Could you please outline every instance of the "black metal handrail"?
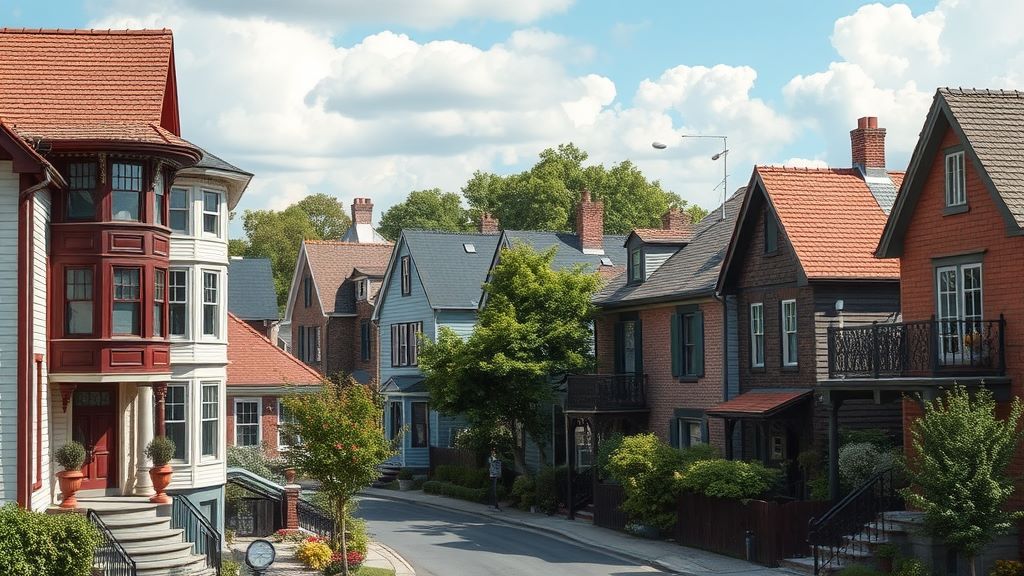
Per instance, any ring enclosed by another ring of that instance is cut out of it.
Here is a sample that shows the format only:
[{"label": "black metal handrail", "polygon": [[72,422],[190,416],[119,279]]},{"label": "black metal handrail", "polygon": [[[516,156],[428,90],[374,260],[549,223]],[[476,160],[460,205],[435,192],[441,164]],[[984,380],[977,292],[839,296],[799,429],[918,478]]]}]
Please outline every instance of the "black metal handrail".
[{"label": "black metal handrail", "polygon": [[587,411],[646,409],[646,374],[582,374],[567,376],[567,409]]},{"label": "black metal handrail", "polygon": [[886,517],[885,512],[891,511],[901,503],[895,484],[896,476],[891,467],[877,473],[862,485],[848,494],[821,516],[810,520],[808,532],[808,543],[812,548],[814,563],[814,571],[816,575],[834,565],[840,557],[854,544],[877,542],[883,537],[882,532],[890,526],[892,520]]},{"label": "black metal handrail", "polygon": [[299,527],[303,529],[329,539],[333,539],[335,524],[333,517],[319,506],[314,503],[299,497],[296,508],[298,519]]},{"label": "black metal handrail", "polygon": [[183,530],[185,539],[193,544],[193,553],[205,556],[207,568],[213,568],[219,576],[221,567],[221,535],[210,523],[196,506],[183,495],[175,495],[172,502],[171,519],[171,527]]},{"label": "black metal handrail", "polygon": [[136,566],[135,562],[114,536],[100,516],[93,510],[89,509],[86,514],[89,521],[97,530],[101,537],[101,542],[94,552],[93,561],[93,568],[104,576],[136,576]]},{"label": "black metal handrail", "polygon": [[948,319],[890,323],[874,323],[867,325],[828,328],[828,362],[830,378],[877,378],[948,376],[995,376],[1005,374],[1005,318],[1001,315],[997,320]]},{"label": "black metal handrail", "polygon": [[583,508],[593,502],[594,486],[594,467],[590,466],[582,469],[572,475],[571,481],[571,485],[572,502],[567,503],[570,508],[570,512],[574,512]]}]

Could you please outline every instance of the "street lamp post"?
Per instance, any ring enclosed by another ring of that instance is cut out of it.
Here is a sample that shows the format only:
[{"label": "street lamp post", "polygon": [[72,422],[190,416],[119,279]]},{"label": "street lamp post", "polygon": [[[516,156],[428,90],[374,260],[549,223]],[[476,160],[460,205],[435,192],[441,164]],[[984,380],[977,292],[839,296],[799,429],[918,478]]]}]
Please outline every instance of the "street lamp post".
[{"label": "street lamp post", "polygon": [[[707,138],[722,139],[722,150],[711,157],[712,161],[723,160],[723,179],[721,183],[723,190],[723,199],[721,211],[721,218],[723,221],[726,217],[726,202],[728,198],[728,188],[727,179],[728,175],[727,162],[727,156],[729,152],[727,141],[727,136],[719,135],[684,135],[680,138]],[[652,143],[653,148],[660,150],[666,149],[667,145],[657,141]]]}]

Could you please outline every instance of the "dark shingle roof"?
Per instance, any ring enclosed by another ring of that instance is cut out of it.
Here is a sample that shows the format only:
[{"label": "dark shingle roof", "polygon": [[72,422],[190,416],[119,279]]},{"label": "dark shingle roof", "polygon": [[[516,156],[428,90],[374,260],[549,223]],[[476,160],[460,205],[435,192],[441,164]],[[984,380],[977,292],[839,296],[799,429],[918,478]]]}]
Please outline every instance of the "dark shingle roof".
[{"label": "dark shingle roof", "polygon": [[725,256],[744,197],[743,192],[737,192],[726,202],[726,220],[720,219],[721,207],[711,211],[702,221],[695,225],[691,241],[667,260],[642,284],[630,286],[626,285],[626,274],[620,274],[594,296],[594,303],[600,307],[609,308],[647,302],[671,300],[709,294],[714,291],[722,262]]},{"label": "dark shingle roof", "polygon": [[612,262],[612,266],[624,266],[626,262],[626,251],[624,247],[625,235],[604,235],[604,254],[585,254],[580,250],[578,237],[574,233],[527,231],[517,231],[512,230],[504,232],[504,237],[513,243],[517,242],[525,242],[538,252],[542,252],[553,247],[557,247],[557,251],[552,265],[557,269],[570,268],[579,264],[583,264],[592,272],[602,269],[602,258],[609,258]]},{"label": "dark shingle roof", "polygon": [[232,259],[229,263],[229,285],[228,302],[229,312],[244,320],[278,319],[279,315],[270,260],[262,258]]},{"label": "dark shingle roof", "polygon": [[[319,295],[322,300],[323,312],[327,314],[349,314],[354,312],[354,292],[349,282],[346,290],[345,281],[357,267],[376,267],[386,265],[392,250],[391,244],[375,244],[317,240],[307,240],[302,244]],[[297,291],[302,285],[291,287]],[[295,278],[297,282],[301,283],[301,279]]]},{"label": "dark shingle roof", "polygon": [[[499,238],[498,234],[457,233],[415,230],[403,230],[403,235],[431,306],[436,309],[476,309],[482,294],[482,285],[485,281]],[[471,244],[476,248],[474,253],[466,252],[465,244]]]},{"label": "dark shingle roof", "polygon": [[251,176],[254,175],[237,167],[227,162],[206,150],[200,147],[202,153],[202,157],[196,165],[197,168],[203,168],[227,171],[245,175]]}]

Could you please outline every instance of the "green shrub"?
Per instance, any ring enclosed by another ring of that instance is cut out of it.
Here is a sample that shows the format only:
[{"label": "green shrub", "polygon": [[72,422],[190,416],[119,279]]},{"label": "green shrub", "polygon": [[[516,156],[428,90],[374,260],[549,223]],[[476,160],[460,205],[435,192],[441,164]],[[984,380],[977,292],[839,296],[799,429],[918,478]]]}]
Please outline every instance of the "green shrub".
[{"label": "green shrub", "polygon": [[869,443],[875,446],[881,451],[885,451],[893,447],[893,440],[885,430],[877,429],[862,429],[858,430],[850,429],[840,429],[840,448],[846,444],[859,443]]},{"label": "green shrub", "polygon": [[432,480],[424,483],[423,490],[426,493],[456,498],[475,502],[486,503],[489,495],[489,490],[482,488],[470,488],[449,482]]},{"label": "green shrub", "polygon": [[614,480],[623,486],[625,498],[621,508],[633,520],[665,531],[676,523],[675,511],[677,491],[674,475],[683,467],[682,453],[650,433],[625,437],[618,449],[612,453],[609,463],[609,473]]},{"label": "green shrub", "polygon": [[900,552],[899,547],[892,543],[888,542],[877,547],[874,551],[875,558],[887,559],[894,559],[898,557]]},{"label": "green shrub", "polygon": [[366,529],[366,523],[364,519],[355,517],[350,514],[346,520],[346,532],[347,550],[350,552],[357,551],[365,555],[367,551],[369,540]]},{"label": "green shrub", "polygon": [[524,474],[516,477],[512,487],[512,494],[518,508],[528,510],[536,504],[536,481],[534,477]]},{"label": "green shrub", "polygon": [[612,453],[619,448],[625,436],[619,433],[613,433],[599,444],[595,460],[595,468],[602,479],[610,476],[608,468]]},{"label": "green shrub", "polygon": [[239,576],[240,574],[241,566],[239,562],[227,558],[223,559],[222,558],[220,576]]},{"label": "green shrub", "polygon": [[890,576],[930,576],[930,571],[924,563],[914,558],[905,558],[903,559],[898,559],[895,563],[894,569]]},{"label": "green shrub", "polygon": [[1014,560],[996,560],[995,564],[988,576],[1024,576],[1024,563]]},{"label": "green shrub", "polygon": [[535,479],[535,503],[544,513],[553,514],[558,511],[560,504],[564,504],[564,492],[568,477],[568,469],[564,466],[554,467],[546,466],[539,471]]},{"label": "green shrub", "polygon": [[708,444],[697,444],[682,450],[681,455],[682,464],[684,469],[699,461],[720,459],[721,455],[715,446]]},{"label": "green shrub", "polygon": [[895,459],[893,452],[880,450],[875,444],[866,442],[846,444],[839,449],[838,465],[841,481],[851,489],[861,486],[875,474],[894,465]]},{"label": "green shrub", "polygon": [[401,468],[397,475],[397,480],[413,480],[414,475],[411,469],[407,468]]},{"label": "green shrub", "polygon": [[145,455],[152,461],[154,466],[159,467],[168,464],[174,455],[175,449],[175,444],[171,439],[165,436],[157,436],[145,447]]},{"label": "green shrub", "polygon": [[838,576],[887,576],[882,572],[869,566],[858,564],[854,564],[844,568],[838,572]]},{"label": "green shrub", "polygon": [[0,574],[7,576],[86,576],[90,574],[95,549],[101,542],[99,534],[83,515],[75,514],[44,514],[25,511],[12,505],[0,508]]},{"label": "green shrub", "polygon": [[227,450],[227,466],[242,468],[263,478],[280,484],[284,481],[281,473],[283,469],[281,460],[277,458],[270,458],[266,456],[265,447],[261,446],[229,446]]},{"label": "green shrub", "polygon": [[468,488],[486,488],[490,486],[490,482],[488,470],[483,468],[475,468],[453,465],[441,465],[436,467],[432,480],[451,483]]},{"label": "green shrub", "polygon": [[83,445],[76,441],[71,441],[58,448],[54,454],[55,461],[65,470],[71,471],[74,470],[80,470],[84,463],[86,456],[86,452]]},{"label": "green shrub", "polygon": [[777,486],[780,476],[779,471],[767,468],[760,463],[724,460],[706,460],[696,462],[677,478],[679,488],[712,497],[743,499],[763,497]]}]

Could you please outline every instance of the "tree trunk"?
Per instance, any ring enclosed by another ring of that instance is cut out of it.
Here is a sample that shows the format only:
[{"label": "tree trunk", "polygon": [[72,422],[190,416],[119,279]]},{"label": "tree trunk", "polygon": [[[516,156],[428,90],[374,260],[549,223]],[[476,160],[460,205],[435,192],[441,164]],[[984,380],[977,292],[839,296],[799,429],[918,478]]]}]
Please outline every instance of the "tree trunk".
[{"label": "tree trunk", "polygon": [[349,570],[347,554],[346,521],[346,516],[347,500],[339,500],[339,504],[338,508],[340,528],[340,539],[342,558],[342,574],[345,576],[349,576]]},{"label": "tree trunk", "polygon": [[973,555],[969,555],[967,559],[969,564],[969,572],[970,576],[977,576],[976,571],[976,556],[972,554]]}]

